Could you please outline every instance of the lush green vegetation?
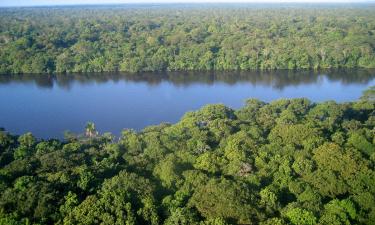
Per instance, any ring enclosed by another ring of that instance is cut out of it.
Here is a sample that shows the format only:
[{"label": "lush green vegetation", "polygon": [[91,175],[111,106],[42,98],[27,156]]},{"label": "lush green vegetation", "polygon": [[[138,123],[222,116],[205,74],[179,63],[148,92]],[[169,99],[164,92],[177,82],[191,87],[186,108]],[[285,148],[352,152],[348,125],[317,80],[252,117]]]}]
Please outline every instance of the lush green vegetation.
[{"label": "lush green vegetation", "polygon": [[163,124],[146,128],[140,132],[125,129],[118,141],[109,134],[98,135],[94,124],[89,123],[83,135],[66,134],[66,140],[38,140],[30,132],[20,136],[14,136],[4,131],[0,131],[0,224],[196,224],[207,225],[238,224],[307,224],[375,224],[375,87],[366,92],[358,102],[338,104],[332,101],[315,104],[306,99],[279,100],[267,104],[251,98],[240,110],[233,110],[222,105],[208,105],[195,112],[188,112],[176,125]]},{"label": "lush green vegetation", "polygon": [[348,68],[358,67],[375,68],[375,5],[348,7],[330,7],[297,5],[289,7],[257,7],[242,5],[231,7],[182,7],[176,6],[154,7],[150,6],[104,7],[22,8],[0,8],[0,73],[36,73],[55,72],[59,73],[117,71],[136,72],[140,71],[221,70],[275,69]]}]

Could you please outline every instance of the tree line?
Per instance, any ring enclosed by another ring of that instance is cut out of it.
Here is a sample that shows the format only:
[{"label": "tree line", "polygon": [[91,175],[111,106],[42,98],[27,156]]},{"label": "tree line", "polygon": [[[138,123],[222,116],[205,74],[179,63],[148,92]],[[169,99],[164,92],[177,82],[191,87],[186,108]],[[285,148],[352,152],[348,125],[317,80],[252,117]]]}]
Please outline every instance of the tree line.
[{"label": "tree line", "polygon": [[89,123],[83,135],[67,133],[64,140],[51,139],[47,140],[37,139],[30,132],[19,136],[10,134],[4,130],[0,131],[0,224],[150,224],[223,225],[227,224],[296,225],[331,224],[375,224],[375,218],[375,86],[366,92],[359,101],[339,104],[333,101],[314,103],[306,99],[283,99],[267,103],[250,98],[242,109],[234,110],[223,105],[208,105],[197,111],[186,113],[178,123],[150,126],[139,132],[126,129],[118,140],[108,133],[99,135],[93,123]]},{"label": "tree line", "polygon": [[375,7],[371,4],[361,7],[305,7],[301,5],[289,7],[245,7],[241,6],[221,7],[164,7],[62,7],[20,8],[0,8],[0,73],[57,73],[119,71],[131,72],[150,71],[175,71],[198,70],[202,71],[245,70],[347,68],[375,68]]}]

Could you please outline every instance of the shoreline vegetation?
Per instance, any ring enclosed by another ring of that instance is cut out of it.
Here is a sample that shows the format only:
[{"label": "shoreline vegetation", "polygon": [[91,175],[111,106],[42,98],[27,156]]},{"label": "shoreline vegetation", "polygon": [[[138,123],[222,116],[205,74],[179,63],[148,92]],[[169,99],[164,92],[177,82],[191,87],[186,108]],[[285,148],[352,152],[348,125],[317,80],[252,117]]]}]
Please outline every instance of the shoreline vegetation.
[{"label": "shoreline vegetation", "polygon": [[222,105],[208,105],[197,111],[186,113],[178,123],[150,126],[139,132],[124,130],[118,141],[110,134],[98,134],[93,123],[88,123],[83,134],[79,136],[69,134],[64,141],[53,139],[44,140],[35,138],[31,133],[16,136],[0,130],[0,224],[171,224],[223,225],[228,224],[252,224],[273,225],[292,224],[296,225],[329,224],[375,224],[375,141],[374,131],[375,121],[375,87],[371,87],[358,101],[338,104],[333,101],[314,103],[306,99],[282,99],[267,103],[250,98],[242,109],[234,110]]},{"label": "shoreline vegetation", "polygon": [[66,7],[0,8],[0,74],[37,73],[108,72],[120,71],[132,73],[150,71],[205,71],[293,69],[356,68],[375,68],[375,4],[333,7],[297,5],[293,6],[257,7],[202,7],[168,7],[168,5],[157,7],[136,6],[132,7],[90,7],[86,6]]}]

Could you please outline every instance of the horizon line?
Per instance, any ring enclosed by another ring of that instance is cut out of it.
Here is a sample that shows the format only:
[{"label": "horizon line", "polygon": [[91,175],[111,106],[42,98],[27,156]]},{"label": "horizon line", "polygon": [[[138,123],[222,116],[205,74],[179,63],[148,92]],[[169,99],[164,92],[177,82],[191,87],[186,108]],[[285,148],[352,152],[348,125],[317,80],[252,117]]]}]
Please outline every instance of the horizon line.
[{"label": "horizon line", "polygon": [[197,5],[206,4],[239,4],[356,4],[371,3],[375,3],[375,0],[361,0],[357,1],[349,0],[340,0],[334,1],[320,0],[316,1],[312,0],[303,1],[293,0],[287,0],[279,1],[275,0],[263,1],[265,2],[255,0],[255,1],[213,1],[207,0],[199,2],[193,1],[185,1],[179,2],[175,1],[171,2],[160,1],[152,2],[148,1],[134,2],[116,2],[100,3],[96,2],[90,3],[63,3],[39,4],[11,5],[0,5],[0,8],[5,8],[36,7],[43,7],[66,6],[102,6],[109,5],[107,6],[116,5],[151,5],[155,4],[164,5],[168,5],[175,4],[173,5],[184,4],[193,4]]}]

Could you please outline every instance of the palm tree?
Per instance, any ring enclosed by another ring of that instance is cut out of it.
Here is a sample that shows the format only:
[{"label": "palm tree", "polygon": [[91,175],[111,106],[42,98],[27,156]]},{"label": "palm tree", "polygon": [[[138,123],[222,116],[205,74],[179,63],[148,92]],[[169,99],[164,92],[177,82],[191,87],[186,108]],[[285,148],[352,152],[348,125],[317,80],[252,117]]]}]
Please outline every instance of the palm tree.
[{"label": "palm tree", "polygon": [[92,122],[88,122],[85,128],[86,132],[85,130],[85,135],[88,137],[94,137],[99,133],[96,131],[95,124]]}]

